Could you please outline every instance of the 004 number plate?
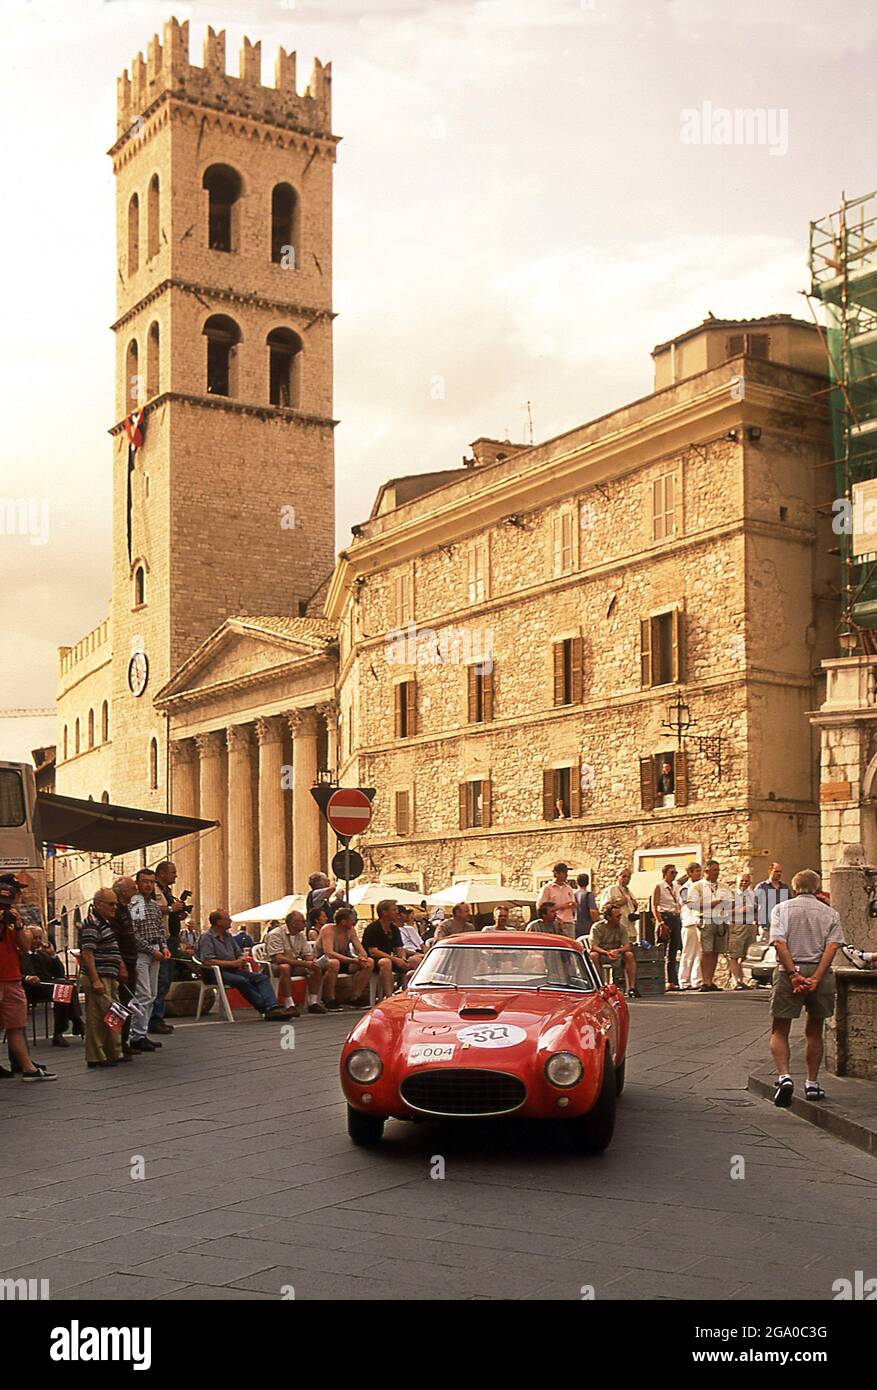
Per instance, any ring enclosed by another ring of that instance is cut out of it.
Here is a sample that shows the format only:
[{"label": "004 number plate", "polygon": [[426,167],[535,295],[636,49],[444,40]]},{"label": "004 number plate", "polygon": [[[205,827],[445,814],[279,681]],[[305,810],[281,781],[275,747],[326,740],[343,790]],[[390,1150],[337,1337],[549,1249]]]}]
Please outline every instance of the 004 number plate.
[{"label": "004 number plate", "polygon": [[455,1051],[455,1043],[448,1043],[444,1044],[425,1044],[415,1045],[410,1048],[408,1054],[408,1064],[414,1064],[441,1061],[449,1061],[453,1059]]}]

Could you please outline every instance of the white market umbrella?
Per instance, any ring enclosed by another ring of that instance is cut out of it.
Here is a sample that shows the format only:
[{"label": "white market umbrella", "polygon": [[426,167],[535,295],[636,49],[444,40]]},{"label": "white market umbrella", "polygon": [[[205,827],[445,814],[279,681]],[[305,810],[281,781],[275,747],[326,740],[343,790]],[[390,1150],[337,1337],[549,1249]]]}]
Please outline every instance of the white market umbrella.
[{"label": "white market umbrella", "polygon": [[372,907],[384,900],[393,900],[402,905],[409,906],[419,906],[424,898],[424,894],[381,883],[362,883],[350,889],[349,900],[354,907]]},{"label": "white market umbrella", "polygon": [[458,904],[491,907],[501,904],[534,906],[536,902],[536,894],[500,885],[482,883],[472,880],[465,880],[428,897],[427,901],[430,906],[452,907]]},{"label": "white market umbrella", "polygon": [[306,895],[293,894],[265,904],[260,905],[233,915],[231,919],[233,923],[263,923],[273,920],[283,921],[291,911],[296,910],[304,913],[306,908]]}]

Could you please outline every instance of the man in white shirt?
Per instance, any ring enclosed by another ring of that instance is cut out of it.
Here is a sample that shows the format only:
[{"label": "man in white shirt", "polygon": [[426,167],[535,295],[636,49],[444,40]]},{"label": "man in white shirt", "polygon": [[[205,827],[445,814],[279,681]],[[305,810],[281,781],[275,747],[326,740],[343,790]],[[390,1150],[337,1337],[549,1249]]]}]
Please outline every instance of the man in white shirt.
[{"label": "man in white shirt", "polygon": [[719,881],[719,863],[710,859],[705,866],[705,876],[692,884],[686,898],[686,909],[700,933],[703,982],[700,987],[700,992],[721,992],[713,982],[719,954],[727,954],[729,931],[733,905],[733,896],[729,888]]},{"label": "man in white shirt", "polygon": [[326,1014],[327,1008],[336,1009],[340,1007],[335,999],[335,986],[338,974],[338,962],[326,960],[326,989],[328,1005],[321,1002],[320,998],[324,985],[323,967],[314,955],[313,945],[307,938],[305,918],[301,912],[294,910],[287,915],[284,925],[273,928],[265,937],[265,949],[272,966],[278,969],[279,977],[277,994],[281,1007],[288,1007],[298,1013],[292,999],[291,976],[305,975],[309,1013]]},{"label": "man in white shirt", "polygon": [[575,933],[576,896],[573,888],[568,881],[568,866],[560,861],[553,868],[554,879],[542,887],[537,903],[537,910],[548,902],[555,907],[558,927],[563,934],[574,940]]},{"label": "man in white shirt", "polygon": [[693,888],[702,878],[703,868],[697,861],[687,864],[685,881],[680,888],[682,933],[682,954],[680,960],[678,984],[681,991],[699,990],[702,984],[702,972],[701,968],[702,952],[696,914],[688,909],[688,898]]},{"label": "man in white shirt", "polygon": [[833,1014],[835,1005],[835,981],[831,966],[835,955],[843,942],[843,933],[838,912],[816,897],[822,881],[814,870],[801,870],[792,880],[793,898],[780,901],[772,910],[770,924],[770,941],[775,946],[778,964],[772,995],[772,1025],[770,1049],[778,1074],[774,1104],[785,1109],[791,1102],[795,1084],[788,1071],[790,1058],[789,1037],[791,1021],[799,1016],[803,1007],[808,1012],[805,1027],[807,1077],[805,1085],[805,1099],[816,1101],[825,1099],[825,1093],[817,1081],[823,1054],[823,1024]]},{"label": "man in white shirt", "polygon": [[629,890],[629,885],[632,874],[631,868],[625,867],[619,872],[615,881],[602,891],[598,904],[601,914],[605,914],[605,908],[609,905],[615,905],[620,908],[622,925],[629,931],[631,941],[638,940],[638,924],[639,918],[637,901]]}]

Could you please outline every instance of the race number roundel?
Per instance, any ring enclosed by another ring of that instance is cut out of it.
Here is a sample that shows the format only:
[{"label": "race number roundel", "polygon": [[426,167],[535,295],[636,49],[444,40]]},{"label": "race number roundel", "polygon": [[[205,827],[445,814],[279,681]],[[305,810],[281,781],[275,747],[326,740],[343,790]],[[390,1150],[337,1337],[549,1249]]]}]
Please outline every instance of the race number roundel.
[{"label": "race number roundel", "polygon": [[333,793],[326,806],[326,816],[329,824],[338,836],[349,837],[365,832],[372,818],[372,804],[368,796],[357,788],[341,788]]}]

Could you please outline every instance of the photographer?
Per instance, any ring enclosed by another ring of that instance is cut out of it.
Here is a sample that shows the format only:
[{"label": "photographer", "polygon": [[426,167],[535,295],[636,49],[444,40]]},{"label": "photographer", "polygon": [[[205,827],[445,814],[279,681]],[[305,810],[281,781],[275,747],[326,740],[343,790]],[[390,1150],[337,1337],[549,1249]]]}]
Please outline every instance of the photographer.
[{"label": "photographer", "polygon": [[164,1015],[166,995],[174,975],[173,958],[179,956],[179,943],[183,919],[189,911],[184,898],[177,898],[173,891],[177,875],[176,865],[171,861],[160,861],[155,870],[155,899],[167,923],[167,949],[169,954],[160,961],[156,993],[147,1032],[154,1034],[170,1034],[174,1027],[166,1023]]},{"label": "photographer", "polygon": [[[21,887],[12,874],[0,876],[0,1029],[5,1029],[9,1051],[15,1068],[20,1071],[22,1081],[31,1082],[55,1080],[55,1074],[37,1066],[30,1057],[26,1037],[28,1007],[21,974],[21,955],[31,949],[31,932],[22,926],[20,916],[16,906],[20,896]],[[11,1074],[2,1068],[2,1076],[7,1077]]]}]

